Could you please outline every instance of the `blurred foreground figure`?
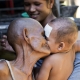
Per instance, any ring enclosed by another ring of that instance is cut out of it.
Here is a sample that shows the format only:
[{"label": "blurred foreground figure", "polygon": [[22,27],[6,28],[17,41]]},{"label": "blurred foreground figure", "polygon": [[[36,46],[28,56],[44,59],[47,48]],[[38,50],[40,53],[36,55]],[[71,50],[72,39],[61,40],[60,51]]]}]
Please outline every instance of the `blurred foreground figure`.
[{"label": "blurred foreground figure", "polygon": [[9,44],[10,44],[16,53],[17,56],[15,60],[11,61],[3,60],[0,61],[0,80],[32,80],[32,70],[34,66],[34,65],[37,61],[38,60],[41,58],[50,54],[50,51],[45,39],[44,38],[42,35],[43,35],[43,29],[40,23],[37,21],[33,19],[27,18],[21,18],[17,19],[11,22],[10,26],[9,24],[8,32],[7,36]]}]

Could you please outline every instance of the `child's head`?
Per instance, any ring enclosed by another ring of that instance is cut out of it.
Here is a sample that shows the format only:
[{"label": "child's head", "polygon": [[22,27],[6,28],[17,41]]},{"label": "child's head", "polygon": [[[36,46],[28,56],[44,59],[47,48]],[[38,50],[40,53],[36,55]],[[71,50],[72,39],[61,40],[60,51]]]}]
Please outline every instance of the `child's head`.
[{"label": "child's head", "polygon": [[62,17],[64,18],[58,18],[53,20],[46,25],[44,29],[45,30],[45,34],[48,40],[48,44],[51,50],[51,52],[55,53],[58,52],[64,52],[65,51],[66,52],[70,50],[77,39],[78,34],[78,30],[76,25],[74,21],[70,19],[65,17],[66,18]]},{"label": "child's head", "polygon": [[43,32],[44,32],[43,28],[39,22],[33,19],[29,18],[20,18],[13,20],[10,24],[8,30],[8,34],[7,35],[8,41],[13,47],[13,49],[15,44],[16,44],[20,46],[24,45],[23,46],[25,45],[23,44],[31,46],[32,49],[33,47],[33,50],[46,53],[50,53],[50,51],[48,45],[47,43],[46,45],[46,41],[44,37],[43,36]]}]

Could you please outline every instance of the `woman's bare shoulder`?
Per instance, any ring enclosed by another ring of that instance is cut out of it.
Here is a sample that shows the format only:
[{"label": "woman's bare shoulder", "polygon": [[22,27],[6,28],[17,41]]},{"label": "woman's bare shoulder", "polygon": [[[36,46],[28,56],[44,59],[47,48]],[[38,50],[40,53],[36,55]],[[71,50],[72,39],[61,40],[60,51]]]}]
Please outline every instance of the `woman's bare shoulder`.
[{"label": "woman's bare shoulder", "polygon": [[[6,75],[7,75],[9,70],[7,64],[5,60],[0,60],[0,75]],[[4,77],[5,77],[6,76],[4,76]]]}]

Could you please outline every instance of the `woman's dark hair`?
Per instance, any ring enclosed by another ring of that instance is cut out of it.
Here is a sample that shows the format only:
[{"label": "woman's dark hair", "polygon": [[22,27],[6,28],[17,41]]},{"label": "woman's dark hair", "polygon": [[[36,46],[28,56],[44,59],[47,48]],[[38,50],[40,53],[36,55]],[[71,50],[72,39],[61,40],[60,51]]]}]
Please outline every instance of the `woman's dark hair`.
[{"label": "woman's dark hair", "polygon": [[55,0],[54,0],[54,4],[52,10],[53,14],[57,17],[59,17],[57,7]]}]

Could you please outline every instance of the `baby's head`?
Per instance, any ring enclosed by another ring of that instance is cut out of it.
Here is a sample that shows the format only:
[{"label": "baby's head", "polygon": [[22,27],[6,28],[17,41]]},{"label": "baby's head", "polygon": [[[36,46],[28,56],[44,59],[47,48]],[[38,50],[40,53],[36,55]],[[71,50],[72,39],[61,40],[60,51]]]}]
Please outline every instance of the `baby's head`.
[{"label": "baby's head", "polygon": [[31,46],[32,49],[39,52],[48,53],[49,55],[50,51],[50,50],[47,43],[46,42],[45,38],[43,36],[43,32],[44,32],[43,28],[39,22],[33,19],[29,18],[20,18],[13,20],[10,24],[8,30],[7,39],[8,37],[8,41],[13,47],[15,43],[16,44],[20,46],[24,45],[22,44],[26,45],[26,44],[30,46]]},{"label": "baby's head", "polygon": [[78,29],[74,21],[69,18],[64,17],[62,18],[58,18],[53,20],[46,25],[44,29],[45,31],[45,35],[47,38],[49,47],[50,47],[52,53],[62,52],[66,52],[70,50],[77,39],[78,33]]}]

